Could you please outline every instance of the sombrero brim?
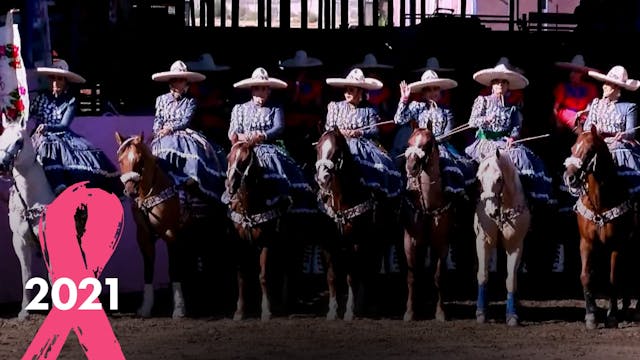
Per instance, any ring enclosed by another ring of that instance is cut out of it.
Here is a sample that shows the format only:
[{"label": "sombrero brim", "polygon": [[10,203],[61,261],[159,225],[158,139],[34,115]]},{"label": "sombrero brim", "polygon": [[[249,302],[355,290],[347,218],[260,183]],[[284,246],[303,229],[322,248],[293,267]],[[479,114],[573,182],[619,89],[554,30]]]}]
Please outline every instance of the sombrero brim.
[{"label": "sombrero brim", "polygon": [[431,70],[437,72],[452,72],[456,70],[453,68],[438,68],[424,67],[422,68],[421,68],[413,70],[413,72],[424,72],[428,70]]},{"label": "sombrero brim", "polygon": [[301,63],[294,61],[294,59],[288,59],[280,62],[279,66],[283,68],[304,68],[322,66],[323,64],[321,60],[314,58],[307,58],[307,62]]},{"label": "sombrero brim", "polygon": [[568,62],[557,62],[554,64],[558,67],[569,70],[587,73],[590,71],[594,71],[599,72],[597,69],[585,66],[583,66],[575,64]]},{"label": "sombrero brim", "polygon": [[352,67],[354,68],[367,69],[392,69],[393,67],[392,65],[382,64],[366,64],[362,63],[360,64],[356,64]]},{"label": "sombrero brim", "polygon": [[218,66],[216,65],[215,67],[205,66],[203,67],[198,64],[194,63],[187,63],[187,67],[192,70],[195,71],[204,71],[212,72],[225,71],[230,70],[230,66]]},{"label": "sombrero brim", "polygon": [[506,79],[509,83],[509,88],[513,90],[517,90],[525,88],[529,83],[528,79],[522,75],[514,71],[509,70],[501,71],[497,71],[494,69],[485,69],[477,72],[473,75],[473,79],[483,85],[487,86],[491,86],[491,82],[496,79]]},{"label": "sombrero brim", "polygon": [[288,87],[287,83],[279,79],[274,78],[270,78],[267,80],[259,80],[248,78],[250,79],[245,79],[238,82],[234,84],[234,88],[250,88],[256,86],[266,86],[271,88],[280,89],[284,89]]},{"label": "sombrero brim", "polygon": [[625,89],[632,91],[636,91],[640,86],[640,81],[634,79],[630,79],[625,82],[620,81],[620,80],[609,77],[605,74],[595,71],[588,71],[588,75],[595,79],[603,82],[607,82],[615,84]]},{"label": "sombrero brim", "polygon": [[169,71],[157,73],[152,75],[152,80],[162,82],[167,82],[172,79],[180,78],[181,79],[185,79],[189,82],[197,82],[205,80],[206,76],[202,74],[195,72],[188,71],[184,72],[176,72]]},{"label": "sombrero brim", "polygon": [[37,70],[38,74],[48,76],[64,76],[69,81],[75,83],[84,83],[87,81],[83,77],[77,74],[70,71],[57,68],[38,67]]},{"label": "sombrero brim", "polygon": [[376,79],[370,78],[366,78],[364,82],[360,82],[341,78],[330,78],[326,79],[326,83],[331,86],[338,87],[349,87],[347,86],[362,88],[366,90],[377,90],[383,88],[383,83]]},{"label": "sombrero brim", "polygon": [[412,93],[419,91],[426,87],[438,87],[442,90],[446,90],[454,88],[458,85],[456,81],[449,79],[442,78],[440,79],[434,79],[414,82],[408,85],[408,87]]}]

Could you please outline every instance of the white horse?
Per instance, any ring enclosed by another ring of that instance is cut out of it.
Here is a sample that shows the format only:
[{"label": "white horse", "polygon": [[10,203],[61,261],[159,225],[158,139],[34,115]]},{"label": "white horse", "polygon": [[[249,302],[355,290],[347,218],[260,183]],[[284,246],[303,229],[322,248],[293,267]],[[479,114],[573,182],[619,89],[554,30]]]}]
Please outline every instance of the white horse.
[{"label": "white horse", "polygon": [[490,256],[499,241],[501,240],[507,255],[507,271],[506,286],[507,290],[506,321],[509,326],[518,326],[516,307],[515,293],[517,289],[517,269],[521,260],[524,239],[529,228],[531,216],[526,201],[520,180],[515,166],[508,154],[496,149],[495,153],[488,156],[480,162],[477,175],[481,185],[481,193],[474,217],[474,229],[476,233],[476,244],[478,263],[478,292],[476,316],[478,323],[484,323],[486,319],[488,269]]},{"label": "white horse", "polygon": [[45,207],[54,200],[55,196],[49,184],[42,167],[36,160],[36,154],[31,140],[27,133],[27,129],[19,124],[9,124],[3,119],[4,131],[0,137],[0,173],[12,180],[9,201],[9,225],[13,234],[12,239],[14,250],[20,263],[23,290],[21,310],[18,315],[19,320],[25,320],[29,314],[26,307],[31,300],[25,285],[32,275],[32,258],[35,251],[39,250],[38,231],[40,217]]}]

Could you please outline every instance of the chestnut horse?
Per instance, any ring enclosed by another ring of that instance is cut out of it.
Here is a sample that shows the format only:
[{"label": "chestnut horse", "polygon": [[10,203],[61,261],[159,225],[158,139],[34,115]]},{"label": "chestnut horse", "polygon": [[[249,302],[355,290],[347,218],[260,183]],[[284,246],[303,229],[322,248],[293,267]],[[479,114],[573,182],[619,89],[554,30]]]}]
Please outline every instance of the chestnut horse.
[{"label": "chestnut horse", "polygon": [[166,241],[169,259],[169,276],[172,283],[173,301],[173,318],[179,318],[184,317],[186,312],[181,282],[181,252],[178,247],[187,215],[181,202],[181,196],[172,179],[160,167],[156,158],[145,143],[143,134],[126,138],[116,131],[115,136],[118,145],[117,156],[121,174],[121,180],[125,187],[125,194],[134,200],[132,204],[132,211],[137,228],[137,241],[143,257],[144,265],[144,279],[145,285],[142,305],[138,311],[138,315],[145,317],[150,317],[154,302],[154,289],[153,285],[155,254],[155,234]]},{"label": "chestnut horse", "polygon": [[610,262],[609,271],[609,306],[605,326],[610,327],[617,327],[617,301],[621,283],[621,265],[625,253],[625,249],[630,243],[634,228],[634,210],[625,186],[617,174],[617,169],[606,143],[593,126],[591,130],[580,134],[571,149],[571,155],[565,162],[566,169],[563,176],[565,183],[579,198],[574,208],[577,214],[577,221],[580,238],[580,251],[582,266],[580,278],[582,283],[586,310],[585,321],[587,329],[594,329],[597,325],[595,316],[596,306],[591,287],[592,254],[595,248],[603,244],[603,250],[607,251]]},{"label": "chestnut horse", "polygon": [[516,309],[517,273],[523,250],[523,243],[530,225],[531,215],[527,205],[521,182],[516,167],[508,154],[496,148],[495,154],[490,154],[480,161],[477,173],[481,188],[480,200],[477,205],[474,220],[474,229],[476,233],[476,245],[478,264],[477,278],[478,282],[478,292],[476,316],[478,323],[484,323],[486,319],[488,271],[491,253],[501,241],[506,252],[507,258],[507,271],[506,286],[507,290],[506,313],[506,321],[508,326],[517,326],[519,322]]},{"label": "chestnut horse", "polygon": [[[259,277],[262,294],[261,305],[261,319],[265,321],[271,319],[271,300],[267,285],[267,270],[269,250],[274,244],[273,240],[279,236],[280,226],[280,221],[286,209],[282,209],[278,206],[269,205],[264,188],[264,177],[252,144],[248,142],[238,141],[232,147],[227,157],[228,163],[226,186],[227,193],[230,198],[229,204],[230,216],[240,238],[243,242],[240,247],[248,252],[241,251],[241,260],[248,259],[242,255],[253,252],[256,246],[259,250],[259,260],[260,270]],[[238,272],[238,297],[234,320],[242,320],[245,315],[245,275],[248,268],[253,266],[252,262],[246,263],[242,260]]]},{"label": "chestnut horse", "polygon": [[337,128],[326,132],[321,136],[316,146],[317,155],[315,180],[319,186],[319,194],[323,210],[333,220],[338,234],[327,239],[323,245],[327,266],[327,280],[329,292],[329,310],[327,314],[327,320],[336,320],[338,307],[336,285],[336,273],[340,270],[346,271],[346,280],[348,287],[348,295],[344,320],[351,321],[354,317],[357,285],[363,285],[368,276],[379,269],[381,258],[377,256],[379,251],[377,240],[378,233],[374,216],[376,203],[372,194],[360,182],[360,171],[349,149],[346,139]]},{"label": "chestnut horse", "polygon": [[453,210],[452,203],[446,197],[440,171],[440,155],[437,143],[430,126],[426,129],[417,128],[410,137],[408,141],[408,147],[405,153],[406,162],[405,167],[408,183],[406,197],[409,213],[404,223],[405,230],[404,237],[404,247],[407,264],[407,281],[408,291],[404,321],[414,321],[414,285],[417,266],[425,263],[426,246],[431,245],[431,264],[435,265],[434,274],[434,282],[437,294],[435,314],[436,319],[442,321],[446,320],[443,304],[441,277],[442,273],[446,268],[446,260],[449,249],[449,239],[453,226]]}]

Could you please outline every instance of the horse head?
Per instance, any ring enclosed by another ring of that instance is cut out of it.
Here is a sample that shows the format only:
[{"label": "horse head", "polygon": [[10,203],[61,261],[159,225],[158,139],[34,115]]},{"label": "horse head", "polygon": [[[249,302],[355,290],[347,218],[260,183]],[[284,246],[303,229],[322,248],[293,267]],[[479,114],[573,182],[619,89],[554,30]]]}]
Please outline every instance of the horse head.
[{"label": "horse head", "polygon": [[349,159],[350,154],[346,140],[339,129],[335,128],[325,132],[320,138],[316,146],[317,160],[315,165],[316,169],[316,174],[315,179],[321,190],[325,192],[330,192],[332,183],[335,178],[337,173],[344,169],[345,161]]},{"label": "horse head", "polygon": [[408,147],[405,153],[406,162],[405,165],[405,169],[408,177],[414,178],[418,176],[421,171],[426,171],[436,162],[439,157],[438,149],[436,139],[433,135],[431,128],[431,122],[429,122],[427,128],[416,128],[408,140]]},{"label": "horse head", "polygon": [[484,202],[484,209],[486,214],[495,219],[499,216],[502,207],[505,202],[505,197],[510,196],[516,196],[518,194],[524,198],[516,168],[511,159],[506,153],[501,152],[499,148],[496,148],[495,154],[491,154],[483,158],[480,163],[478,169],[477,176],[479,180],[481,189],[480,200]]},{"label": "horse head", "polygon": [[155,168],[155,158],[144,142],[144,132],[139,135],[124,138],[119,132],[115,132],[115,137],[119,147],[117,151],[117,156],[121,174],[120,179],[124,186],[124,195],[135,198],[141,195],[141,184],[145,172]]},{"label": "horse head", "polygon": [[[587,178],[591,174],[607,173],[607,164],[611,165],[613,161],[605,141],[597,132],[596,127],[591,127],[591,130],[583,132],[577,137],[576,142],[571,149],[571,156],[564,161],[565,170],[563,177],[565,184],[573,193],[579,193],[584,186]],[[610,171],[614,168],[612,166],[608,166]]]},{"label": "horse head", "polygon": [[227,177],[225,184],[228,193],[232,198],[239,192],[241,188],[245,186],[250,182],[257,181],[258,177],[255,172],[260,168],[253,149],[253,145],[244,141],[237,141],[232,147],[227,157],[228,164]]},{"label": "horse head", "polygon": [[31,166],[35,160],[35,152],[28,137],[24,128],[18,125],[3,123],[4,129],[0,138],[0,175],[11,177],[14,168],[19,171],[26,166]]}]

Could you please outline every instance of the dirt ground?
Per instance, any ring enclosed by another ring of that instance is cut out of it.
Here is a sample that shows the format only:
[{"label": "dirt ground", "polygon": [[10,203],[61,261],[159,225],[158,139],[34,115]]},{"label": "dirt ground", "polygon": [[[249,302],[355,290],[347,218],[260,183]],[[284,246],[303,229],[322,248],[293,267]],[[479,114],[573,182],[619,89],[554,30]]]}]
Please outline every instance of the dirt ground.
[{"label": "dirt ground", "polygon": [[[287,359],[291,358],[318,359],[366,359],[375,358],[396,359],[419,358],[444,359],[640,359],[640,326],[636,323],[621,323],[618,329],[604,329],[601,324],[597,330],[586,331],[581,320],[584,315],[581,301],[575,300],[557,301],[522,301],[522,325],[517,328],[508,328],[503,323],[503,304],[496,304],[490,311],[495,315],[490,323],[478,326],[473,318],[473,304],[469,302],[448,303],[450,320],[444,323],[428,320],[405,323],[398,318],[376,319],[358,319],[350,323],[342,321],[329,322],[316,315],[295,315],[275,318],[265,323],[253,318],[238,323],[226,318],[206,318],[175,320],[165,317],[146,319],[135,318],[128,314],[114,314],[109,317],[127,359]],[[0,359],[20,359],[45,316],[36,314],[32,319],[21,323],[14,319],[0,319]],[[85,359],[74,333],[67,340],[59,359]]]}]

